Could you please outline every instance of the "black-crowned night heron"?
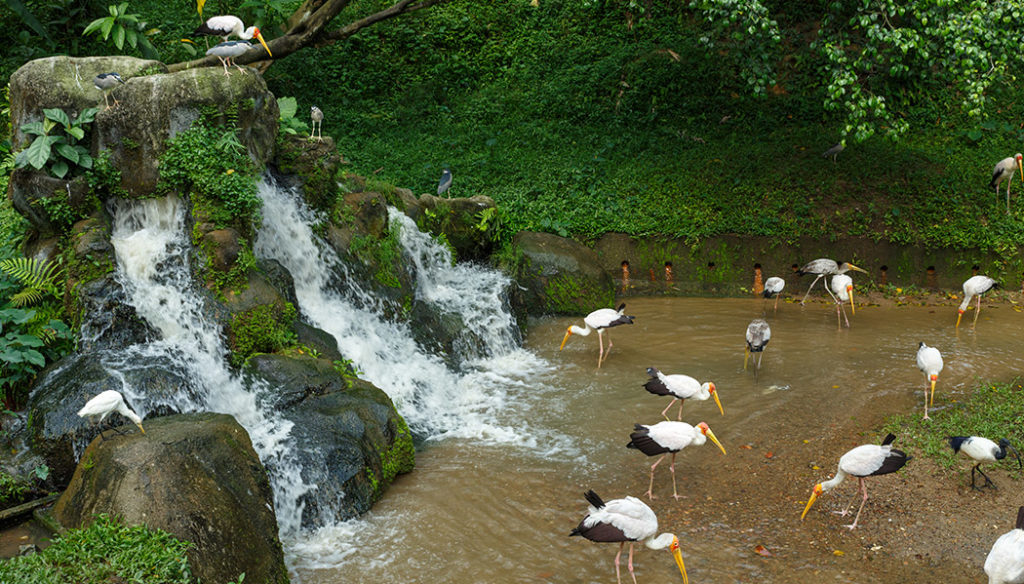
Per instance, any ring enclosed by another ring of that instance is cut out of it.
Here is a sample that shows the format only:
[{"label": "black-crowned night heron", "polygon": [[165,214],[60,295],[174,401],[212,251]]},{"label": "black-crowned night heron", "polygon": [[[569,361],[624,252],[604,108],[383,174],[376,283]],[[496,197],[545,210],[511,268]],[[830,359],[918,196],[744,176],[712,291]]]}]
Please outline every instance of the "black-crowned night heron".
[{"label": "black-crowned night heron", "polygon": [[447,192],[450,187],[452,183],[452,174],[448,168],[445,168],[442,173],[437,189],[437,195],[439,196]]},{"label": "black-crowned night heron", "polygon": [[[103,93],[106,109],[110,109],[111,106],[108,99],[108,93],[119,84],[125,84],[119,73],[114,72],[98,74],[94,79],[94,86]],[[118,102],[115,98],[114,102],[116,106]]]}]

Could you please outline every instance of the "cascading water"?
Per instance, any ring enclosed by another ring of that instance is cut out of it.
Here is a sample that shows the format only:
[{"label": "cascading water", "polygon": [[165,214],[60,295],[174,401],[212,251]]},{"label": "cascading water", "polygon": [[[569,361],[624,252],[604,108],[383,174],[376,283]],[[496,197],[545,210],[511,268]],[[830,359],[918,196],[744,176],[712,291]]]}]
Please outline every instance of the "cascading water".
[{"label": "cascading water", "polygon": [[264,402],[271,397],[265,383],[240,377],[231,372],[225,359],[226,350],[218,328],[203,313],[203,303],[192,282],[188,261],[189,243],[185,236],[183,207],[176,197],[120,203],[113,207],[114,223],[112,239],[118,262],[118,277],[138,315],[161,333],[161,340],[131,346],[118,353],[104,356],[104,365],[116,375],[141,363],[157,360],[166,362],[194,387],[182,388],[172,394],[155,398],[136,391],[127,383],[123,389],[141,416],[164,404],[183,412],[205,410],[231,414],[248,431],[254,447],[267,469],[275,494],[275,507],[282,534],[297,531],[301,524],[302,505],[299,499],[311,488],[302,482],[300,470],[292,459],[289,435],[292,423],[280,417]]}]

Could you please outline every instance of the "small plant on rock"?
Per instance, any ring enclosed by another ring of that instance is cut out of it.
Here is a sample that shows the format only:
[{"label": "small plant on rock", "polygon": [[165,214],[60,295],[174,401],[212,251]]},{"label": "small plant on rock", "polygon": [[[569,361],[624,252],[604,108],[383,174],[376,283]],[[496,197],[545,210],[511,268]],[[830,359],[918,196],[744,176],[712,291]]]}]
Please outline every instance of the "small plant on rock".
[{"label": "small plant on rock", "polygon": [[86,108],[74,121],[60,108],[44,109],[44,120],[21,125],[21,131],[26,134],[36,136],[28,147],[17,154],[15,158],[15,165],[19,168],[31,166],[37,170],[45,168],[48,173],[58,178],[62,178],[75,173],[76,169],[92,169],[93,161],[87,148],[78,143],[85,137],[86,126],[92,122],[98,110],[94,108]]}]

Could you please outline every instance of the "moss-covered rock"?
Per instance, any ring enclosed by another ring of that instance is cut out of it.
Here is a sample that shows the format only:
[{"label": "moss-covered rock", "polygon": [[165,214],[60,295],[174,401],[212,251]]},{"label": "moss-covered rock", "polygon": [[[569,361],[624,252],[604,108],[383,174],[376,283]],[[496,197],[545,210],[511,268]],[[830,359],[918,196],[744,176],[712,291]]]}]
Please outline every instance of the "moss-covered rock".
[{"label": "moss-covered rock", "polygon": [[420,228],[436,236],[442,236],[450,245],[459,260],[482,260],[487,258],[493,249],[498,222],[496,205],[491,198],[481,195],[468,198],[445,198],[425,194],[420,196],[416,204],[407,204],[405,212],[409,217],[414,219]]},{"label": "moss-covered rock", "polygon": [[294,182],[290,179],[283,186],[297,186],[303,194],[303,199],[310,208],[323,212],[330,212],[340,193],[336,176],[342,163],[341,155],[336,151],[334,140],[328,137],[321,141],[310,141],[305,135],[290,135],[281,141],[273,163],[284,176],[294,177]]},{"label": "moss-covered rock", "polygon": [[526,289],[523,297],[530,315],[552,314],[571,315],[585,315],[599,308],[611,307],[614,303],[614,286],[611,276],[601,267],[597,254],[592,250],[572,240],[545,233],[521,232],[514,239],[513,245],[521,251],[522,259],[517,266],[516,280]]},{"label": "moss-covered rock", "polygon": [[166,417],[146,421],[146,434],[135,432],[125,435],[112,434],[107,440],[95,439],[86,449],[68,487],[54,507],[53,514],[65,527],[81,527],[101,513],[117,516],[125,523],[160,529],[193,544],[188,553],[194,576],[204,582],[231,582],[244,572],[248,581],[272,584],[286,584],[288,580],[269,481],[245,429],[227,414],[201,413]]}]

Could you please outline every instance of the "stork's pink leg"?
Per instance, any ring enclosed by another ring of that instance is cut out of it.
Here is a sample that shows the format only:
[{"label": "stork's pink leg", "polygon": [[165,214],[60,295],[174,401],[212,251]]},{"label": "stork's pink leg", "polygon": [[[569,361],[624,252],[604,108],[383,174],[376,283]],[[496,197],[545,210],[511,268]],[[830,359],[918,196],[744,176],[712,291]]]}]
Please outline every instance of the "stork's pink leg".
[{"label": "stork's pink leg", "polygon": [[981,297],[980,293],[977,297],[977,304],[976,311],[973,323],[972,324],[972,329],[976,324],[977,320],[980,313]]},{"label": "stork's pink leg", "polygon": [[670,468],[672,476],[673,484],[673,497],[677,500],[683,497],[677,494],[676,479],[674,465],[675,458],[677,453],[673,452],[671,457]]},{"label": "stork's pink leg", "polygon": [[777,306],[781,293],[777,294],[776,294],[773,312],[777,312]]},{"label": "stork's pink leg", "polygon": [[926,420],[930,419],[929,414],[928,416],[929,398],[928,400],[929,394],[929,390],[926,388],[924,392],[925,394],[924,398],[925,404],[925,411],[923,419]]},{"label": "stork's pink leg", "polygon": [[620,547],[615,559],[615,564],[617,579],[618,584],[621,584],[620,567],[620,558],[625,542],[620,542]]},{"label": "stork's pink leg", "polygon": [[683,410],[683,405],[684,399],[680,398],[679,401],[680,403],[679,408],[679,412],[677,420],[681,421],[682,414]]},{"label": "stork's pink leg", "polygon": [[637,583],[633,567],[633,554],[634,550],[632,542],[630,545],[630,550],[628,564],[628,569],[633,580],[634,584],[638,584]]},{"label": "stork's pink leg", "polygon": [[[800,303],[803,306],[810,292],[819,279],[822,278],[823,274],[819,274],[812,283],[808,289],[808,290],[803,298]],[[827,285],[826,288],[827,291]]]},{"label": "stork's pink leg", "polygon": [[652,500],[656,497],[653,496],[653,483],[655,470],[658,465],[663,459],[666,455],[663,455],[652,465],[651,470],[649,488],[647,493],[648,497]]},{"label": "stork's pink leg", "polygon": [[600,368],[603,360],[603,352],[604,354],[603,344],[602,333],[600,329],[598,329],[599,351],[598,368]]},{"label": "stork's pink leg", "polygon": [[[679,398],[677,398],[673,397],[673,399],[664,410],[663,409],[662,415],[667,421],[668,419],[666,413]],[[680,410],[680,420],[681,418],[681,409]],[[681,404],[680,407],[681,408]]]},{"label": "stork's pink leg", "polygon": [[862,501],[854,520],[853,524],[848,526],[851,530],[855,528],[859,519],[860,514],[863,509],[864,505],[868,499],[868,496],[866,490],[866,484],[863,478],[858,478],[860,484],[863,495]]}]

